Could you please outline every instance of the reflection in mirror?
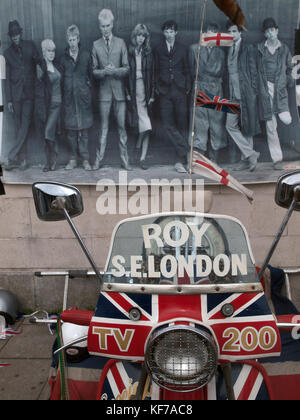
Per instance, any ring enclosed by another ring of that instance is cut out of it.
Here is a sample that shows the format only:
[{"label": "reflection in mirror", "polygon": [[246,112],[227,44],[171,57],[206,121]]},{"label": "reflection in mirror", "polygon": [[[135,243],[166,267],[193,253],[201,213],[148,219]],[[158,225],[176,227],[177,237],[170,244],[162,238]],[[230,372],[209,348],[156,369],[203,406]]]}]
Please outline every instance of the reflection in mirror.
[{"label": "reflection in mirror", "polygon": [[298,202],[293,210],[300,211],[300,196],[299,192],[295,197],[295,192],[300,189],[300,171],[298,170],[296,171],[288,172],[281,176],[278,180],[275,195],[275,202],[281,207],[285,208],[289,208],[293,201],[296,197],[297,202]]},{"label": "reflection in mirror", "polygon": [[80,215],[83,211],[83,205],[81,193],[78,189],[72,186],[65,184],[50,182],[45,182],[41,183],[37,182],[32,187],[35,206],[38,218],[44,221],[56,221],[65,220],[65,215],[63,209],[57,207],[58,199],[62,200],[64,207],[67,211],[70,217],[75,217]]}]

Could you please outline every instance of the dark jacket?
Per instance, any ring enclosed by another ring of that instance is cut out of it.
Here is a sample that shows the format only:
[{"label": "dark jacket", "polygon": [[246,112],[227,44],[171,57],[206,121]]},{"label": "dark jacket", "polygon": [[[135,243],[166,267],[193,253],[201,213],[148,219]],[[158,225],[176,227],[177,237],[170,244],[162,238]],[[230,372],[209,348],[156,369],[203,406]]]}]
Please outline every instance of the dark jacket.
[{"label": "dark jacket", "polygon": [[[129,48],[129,53],[128,57],[129,63],[129,68],[130,68],[126,83],[126,92],[128,96],[129,94],[131,99],[127,105],[127,112],[128,122],[131,128],[138,128],[138,115],[136,97],[136,57],[134,48]],[[148,114],[151,114],[151,107],[149,107],[149,101],[152,97],[154,100],[154,64],[153,55],[151,50],[147,51],[146,52],[143,48],[142,53],[142,72],[145,90],[145,97],[146,103],[148,110]]]},{"label": "dark jacket", "polygon": [[170,55],[165,40],[164,40],[156,46],[154,50],[155,70],[155,85],[156,93],[164,95],[168,92],[170,85],[174,82],[178,88],[186,92],[186,93],[190,92],[191,86],[191,81],[189,63],[189,51],[187,47],[176,40],[175,41],[173,50]]},{"label": "dark jacket", "polygon": [[[241,43],[238,56],[238,70],[239,82],[241,97],[240,103],[241,109],[241,130],[244,135],[249,136],[255,136],[261,132],[258,104],[258,79],[255,47],[253,45],[247,44],[242,40]],[[230,93],[229,91],[224,94],[230,98]],[[227,59],[230,52],[228,49]],[[229,82],[225,85],[229,86]]]},{"label": "dark jacket", "polygon": [[[51,96],[52,88],[51,83],[48,76],[47,67],[45,60],[43,60],[41,64],[41,68],[43,72],[43,76],[39,81],[37,78],[35,85],[35,117],[39,119],[42,122],[46,122],[49,114],[49,110],[51,103]],[[61,68],[58,62],[54,61],[53,63],[55,68],[62,74]]]},{"label": "dark jacket", "polygon": [[[1,178],[0,181],[0,195],[5,195],[5,191],[4,186],[2,183]],[[0,166],[0,178],[3,174],[3,173],[1,165]]]},{"label": "dark jacket", "polygon": [[21,40],[20,45],[20,53],[17,47],[13,44],[3,53],[6,61],[6,102],[14,102],[19,101],[22,99],[34,99],[34,86],[36,78],[36,65],[41,62],[41,58],[35,45],[34,42],[30,41]]},{"label": "dark jacket", "polygon": [[63,118],[65,130],[81,130],[90,128],[93,124],[92,99],[92,91],[91,87],[92,75],[92,66],[91,55],[88,51],[82,50],[80,47],[76,63],[75,63],[69,53],[69,48],[67,48],[60,62],[60,66],[62,73],[63,99]]},{"label": "dark jacket", "polygon": [[291,54],[287,45],[283,44],[279,47],[279,51],[276,76],[275,85],[275,91],[273,105],[273,111],[268,92],[267,79],[265,69],[266,49],[265,42],[258,44],[257,51],[258,80],[259,82],[259,111],[261,120],[271,120],[273,113],[277,114],[289,110],[288,95],[288,88],[293,87],[295,82],[292,77],[292,71],[293,67]]}]

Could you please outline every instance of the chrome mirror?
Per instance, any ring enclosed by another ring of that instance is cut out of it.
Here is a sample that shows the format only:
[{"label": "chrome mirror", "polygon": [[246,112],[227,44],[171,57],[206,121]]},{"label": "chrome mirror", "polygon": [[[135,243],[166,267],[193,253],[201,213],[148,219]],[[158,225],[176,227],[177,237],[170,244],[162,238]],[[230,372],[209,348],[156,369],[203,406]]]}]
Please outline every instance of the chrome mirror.
[{"label": "chrome mirror", "polygon": [[258,275],[258,280],[261,280],[265,270],[271,259],[274,253],[293,212],[295,211],[300,211],[300,171],[298,170],[296,171],[288,172],[284,174],[278,179],[275,194],[275,202],[281,207],[288,209],[270,249],[261,269]]},{"label": "chrome mirror", "polygon": [[64,208],[68,213],[72,218],[80,215],[83,211],[83,205],[81,193],[78,189],[70,185],[51,182],[38,182],[33,184],[32,188],[36,211],[39,218],[44,221],[56,221],[65,220]]},{"label": "chrome mirror", "polygon": [[83,203],[81,193],[76,187],[66,184],[51,182],[38,182],[33,184],[32,188],[36,211],[39,218],[43,221],[56,221],[67,220],[82,249],[95,272],[100,282],[100,286],[102,289],[103,280],[101,275],[79,232],[76,228],[71,218],[78,216],[83,212]]},{"label": "chrome mirror", "polygon": [[297,202],[293,210],[300,211],[300,171],[298,170],[296,171],[288,172],[281,176],[278,180],[275,195],[275,202],[281,207],[285,208],[289,208],[295,199]]}]

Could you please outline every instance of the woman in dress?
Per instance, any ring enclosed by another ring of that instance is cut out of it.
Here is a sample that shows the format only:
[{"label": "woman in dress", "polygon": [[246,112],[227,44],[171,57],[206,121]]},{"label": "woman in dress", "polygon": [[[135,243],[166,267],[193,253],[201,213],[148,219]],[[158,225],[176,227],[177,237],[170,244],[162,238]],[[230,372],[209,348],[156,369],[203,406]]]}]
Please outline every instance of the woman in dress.
[{"label": "woman in dress", "polygon": [[56,170],[57,150],[56,133],[60,115],[62,100],[61,77],[61,73],[55,59],[55,45],[53,41],[49,39],[45,39],[41,45],[44,59],[40,68],[38,65],[38,79],[36,83],[35,102],[35,112],[37,119],[40,132],[44,139],[45,143],[46,163],[43,170],[45,172]]},{"label": "woman in dress", "polygon": [[152,52],[150,45],[150,34],[145,24],[138,24],[131,33],[131,43],[129,47],[129,62],[130,70],[128,78],[127,90],[128,110],[128,121],[130,126],[139,133],[136,148],[139,152],[141,148],[140,160],[140,166],[143,170],[148,168],[145,162],[149,144],[149,135],[152,130],[152,126],[150,117],[151,113],[151,106],[154,101],[154,64]]}]

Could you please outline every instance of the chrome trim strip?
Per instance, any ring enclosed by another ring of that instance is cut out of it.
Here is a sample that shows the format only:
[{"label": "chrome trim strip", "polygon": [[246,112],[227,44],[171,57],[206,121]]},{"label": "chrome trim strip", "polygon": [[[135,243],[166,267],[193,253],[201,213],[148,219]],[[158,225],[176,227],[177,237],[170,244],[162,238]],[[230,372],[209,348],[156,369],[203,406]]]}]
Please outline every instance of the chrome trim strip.
[{"label": "chrome trim strip", "polygon": [[149,285],[145,284],[141,285],[140,284],[104,283],[102,291],[107,292],[129,293],[140,294],[170,295],[186,295],[228,293],[260,293],[264,291],[261,283],[250,283],[228,284],[204,285]]}]

